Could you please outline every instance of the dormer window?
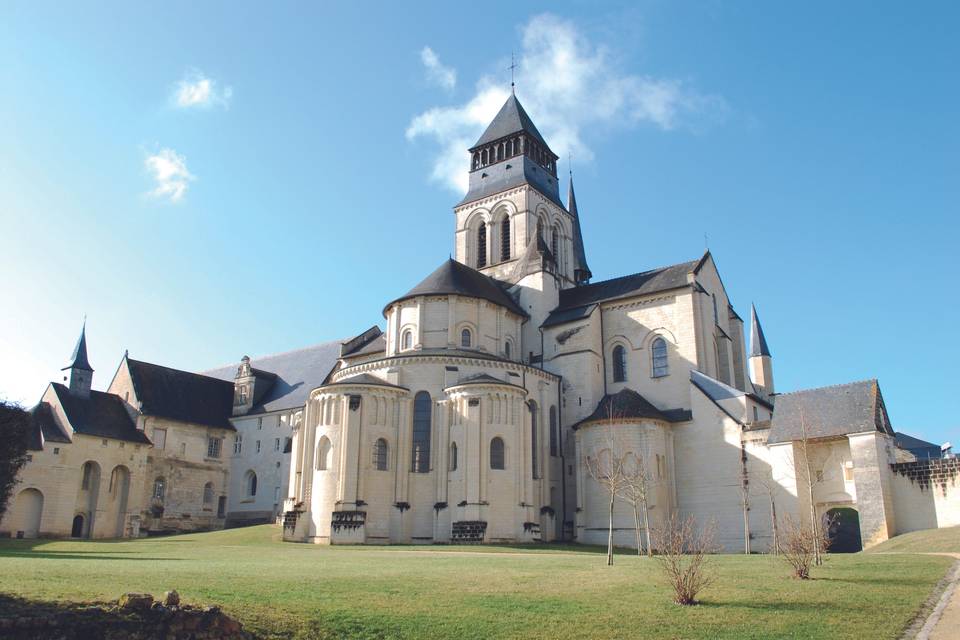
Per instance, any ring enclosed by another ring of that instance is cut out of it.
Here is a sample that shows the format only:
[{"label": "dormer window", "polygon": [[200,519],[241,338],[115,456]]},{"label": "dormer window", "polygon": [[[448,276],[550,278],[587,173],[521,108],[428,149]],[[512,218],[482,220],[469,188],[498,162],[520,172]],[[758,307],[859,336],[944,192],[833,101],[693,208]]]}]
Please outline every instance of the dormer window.
[{"label": "dormer window", "polygon": [[248,389],[247,385],[240,385],[238,388],[238,404],[242,405],[247,403],[248,399]]}]

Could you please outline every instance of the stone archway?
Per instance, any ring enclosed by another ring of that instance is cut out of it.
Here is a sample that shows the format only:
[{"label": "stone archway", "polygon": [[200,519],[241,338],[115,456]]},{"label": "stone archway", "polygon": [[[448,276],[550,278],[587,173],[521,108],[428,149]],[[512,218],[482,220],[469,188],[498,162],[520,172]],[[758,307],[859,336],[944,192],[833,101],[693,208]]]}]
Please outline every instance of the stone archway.
[{"label": "stone archway", "polygon": [[830,540],[829,553],[855,553],[862,550],[862,544],[859,515],[855,509],[847,507],[830,508],[824,515],[824,521],[829,523],[828,534]]},{"label": "stone archway", "polygon": [[13,506],[14,521],[13,526],[14,535],[19,538],[35,538],[39,535],[44,499],[43,495],[38,489],[29,488],[21,491],[17,496]]}]

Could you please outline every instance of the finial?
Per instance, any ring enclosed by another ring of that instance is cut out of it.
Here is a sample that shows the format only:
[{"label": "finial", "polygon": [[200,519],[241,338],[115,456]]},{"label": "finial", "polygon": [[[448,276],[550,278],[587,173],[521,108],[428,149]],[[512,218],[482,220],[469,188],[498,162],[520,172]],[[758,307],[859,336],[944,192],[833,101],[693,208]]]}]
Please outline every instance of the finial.
[{"label": "finial", "polygon": [[515,56],[513,52],[511,52],[511,64],[509,68],[511,72],[511,94],[515,96],[515,83],[514,70],[516,69],[517,65],[515,61]]}]

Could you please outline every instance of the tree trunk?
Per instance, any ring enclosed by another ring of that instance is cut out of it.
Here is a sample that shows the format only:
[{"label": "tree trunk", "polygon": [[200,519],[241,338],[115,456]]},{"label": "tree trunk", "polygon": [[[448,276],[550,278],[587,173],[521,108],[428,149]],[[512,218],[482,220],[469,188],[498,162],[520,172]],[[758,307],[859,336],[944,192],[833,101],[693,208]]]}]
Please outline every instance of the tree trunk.
[{"label": "tree trunk", "polygon": [[773,542],[774,555],[779,555],[780,551],[778,524],[776,513],[776,509],[774,497],[771,492],[770,496],[770,500],[772,524]]},{"label": "tree trunk", "polygon": [[749,506],[747,500],[743,499],[742,505],[744,524],[744,534],[745,554],[749,555],[751,552],[750,536],[749,513]]},{"label": "tree trunk", "polygon": [[609,506],[608,537],[607,560],[607,565],[609,566],[613,565],[613,527],[614,505],[615,496],[611,491]]},{"label": "tree trunk", "polygon": [[646,498],[642,499],[642,508],[646,541],[646,549],[648,557],[652,557],[652,551],[650,530],[648,512],[648,508]]},{"label": "tree trunk", "polygon": [[642,555],[642,548],[640,528],[640,521],[639,504],[636,502],[633,503],[634,511],[636,541],[637,553],[638,557]]}]

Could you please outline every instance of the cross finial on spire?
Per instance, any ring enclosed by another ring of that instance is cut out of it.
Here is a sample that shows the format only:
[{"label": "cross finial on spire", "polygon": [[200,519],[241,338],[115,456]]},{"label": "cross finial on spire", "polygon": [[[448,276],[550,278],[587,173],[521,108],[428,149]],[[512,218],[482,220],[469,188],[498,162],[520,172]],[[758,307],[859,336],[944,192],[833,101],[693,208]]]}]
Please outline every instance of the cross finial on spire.
[{"label": "cross finial on spire", "polygon": [[517,67],[515,60],[515,56],[513,52],[511,52],[511,65],[508,67],[511,72],[511,94],[515,93],[515,76],[514,72]]}]

